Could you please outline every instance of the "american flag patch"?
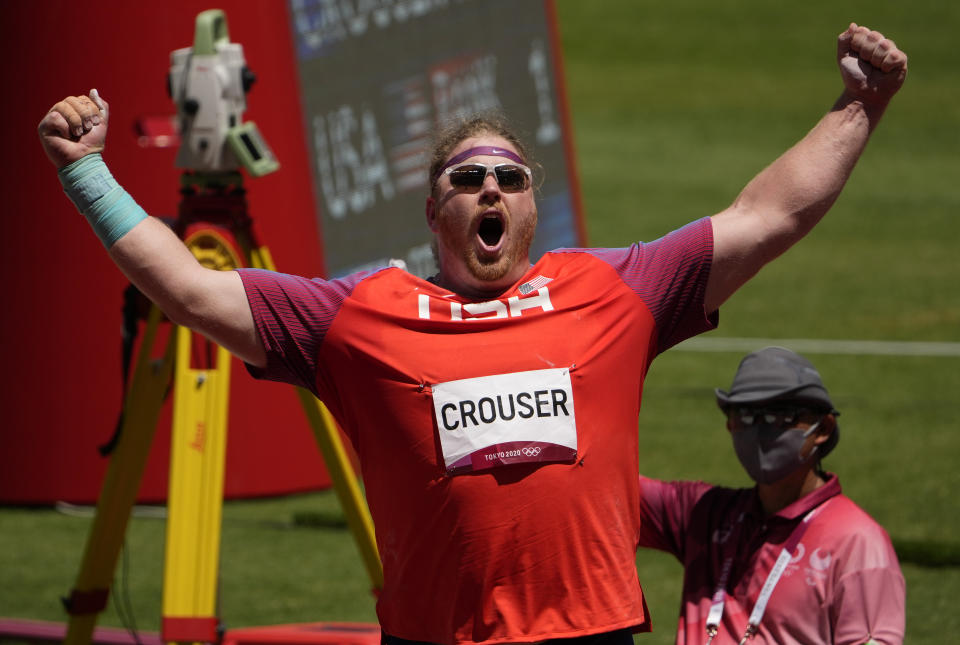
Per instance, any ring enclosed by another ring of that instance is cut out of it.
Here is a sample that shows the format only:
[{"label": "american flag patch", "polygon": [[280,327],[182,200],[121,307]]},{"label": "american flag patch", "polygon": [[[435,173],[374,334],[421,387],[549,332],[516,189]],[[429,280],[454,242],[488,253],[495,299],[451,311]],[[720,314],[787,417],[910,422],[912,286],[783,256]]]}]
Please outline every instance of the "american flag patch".
[{"label": "american flag patch", "polygon": [[544,286],[554,279],[539,275],[534,278],[520,285],[518,289],[521,294],[526,295]]}]

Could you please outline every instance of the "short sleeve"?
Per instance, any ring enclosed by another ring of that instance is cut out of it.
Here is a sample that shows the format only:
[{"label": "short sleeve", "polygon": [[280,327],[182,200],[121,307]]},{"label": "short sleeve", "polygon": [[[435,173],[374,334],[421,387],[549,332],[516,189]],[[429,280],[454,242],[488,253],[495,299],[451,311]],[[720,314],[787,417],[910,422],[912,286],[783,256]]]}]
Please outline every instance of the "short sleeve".
[{"label": "short sleeve", "polygon": [[884,645],[899,645],[904,641],[905,625],[905,582],[894,550],[885,532],[878,526],[861,527],[854,537],[851,547],[844,557],[845,562],[834,590],[834,598],[831,607],[831,619],[834,624],[835,644],[842,645],[860,644],[871,640]]},{"label": "short sleeve", "polygon": [[657,352],[661,353],[681,341],[716,327],[718,320],[717,311],[707,315],[704,303],[707,283],[712,263],[713,247],[713,231],[711,221],[708,217],[693,222],[652,242],[635,244],[622,249],[589,249],[590,253],[608,263],[620,277],[644,302],[654,318],[657,328]]},{"label": "short sleeve", "polygon": [[262,369],[247,365],[248,371],[256,378],[283,382],[305,388],[316,394],[317,357],[325,336],[343,303],[350,295],[357,283],[370,274],[366,272],[334,280],[311,279],[260,269],[239,269],[256,328],[267,354],[267,366]]}]

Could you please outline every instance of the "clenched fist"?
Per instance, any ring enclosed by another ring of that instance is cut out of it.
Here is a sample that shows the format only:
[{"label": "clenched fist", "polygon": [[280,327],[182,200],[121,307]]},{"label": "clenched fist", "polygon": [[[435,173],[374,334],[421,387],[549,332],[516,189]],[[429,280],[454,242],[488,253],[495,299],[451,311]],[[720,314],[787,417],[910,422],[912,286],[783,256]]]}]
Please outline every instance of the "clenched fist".
[{"label": "clenched fist", "polygon": [[89,154],[104,150],[109,116],[109,106],[99,95],[96,89],[91,89],[89,96],[70,96],[56,103],[43,118],[37,129],[46,155],[58,169]]},{"label": "clenched fist", "polygon": [[907,71],[907,55],[897,47],[895,43],[878,32],[852,22],[845,32],[839,35],[837,56],[846,89],[854,97],[867,103],[885,103],[900,89],[906,77]]}]

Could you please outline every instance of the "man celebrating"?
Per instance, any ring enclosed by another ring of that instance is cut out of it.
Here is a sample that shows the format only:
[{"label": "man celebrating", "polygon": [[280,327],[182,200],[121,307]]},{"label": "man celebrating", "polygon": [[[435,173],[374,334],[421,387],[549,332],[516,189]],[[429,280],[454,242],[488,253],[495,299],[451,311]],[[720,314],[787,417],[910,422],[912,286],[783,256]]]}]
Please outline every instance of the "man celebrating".
[{"label": "man celebrating", "polygon": [[96,92],[59,101],[39,124],[40,138],[68,194],[88,220],[120,269],[175,322],[201,332],[248,363],[254,375],[305,386],[325,402],[359,454],[386,580],[376,610],[388,643],[506,643],[583,637],[597,643],[632,643],[631,633],[649,625],[634,563],[638,521],[637,423],[643,379],[653,358],[677,342],[715,326],[718,307],[764,265],[809,232],[836,199],[886,107],[906,77],[907,58],[890,39],[853,24],[838,39],[838,60],[845,90],[832,110],[795,146],[757,176],[730,207],[652,242],[621,249],[556,251],[530,266],[529,247],[537,217],[528,152],[501,122],[484,118],[467,121],[439,134],[433,151],[425,218],[434,235],[439,272],[426,281],[393,267],[332,280],[310,279],[256,270],[221,272],[203,269],[168,227],[146,215],[112,177],[101,159],[110,109]]},{"label": "man celebrating", "polygon": [[717,401],[726,418],[736,454],[757,487],[739,490],[716,487],[700,482],[663,482],[641,476],[640,545],[673,553],[684,565],[683,601],[676,642],[682,644],[710,642],[720,645],[749,641],[781,644],[901,644],[904,636],[905,583],[887,532],[842,493],[837,476],[821,471],[820,462],[839,442],[837,414],[819,375],[810,361],[785,348],[767,347],[743,358],[729,391],[716,390]]}]

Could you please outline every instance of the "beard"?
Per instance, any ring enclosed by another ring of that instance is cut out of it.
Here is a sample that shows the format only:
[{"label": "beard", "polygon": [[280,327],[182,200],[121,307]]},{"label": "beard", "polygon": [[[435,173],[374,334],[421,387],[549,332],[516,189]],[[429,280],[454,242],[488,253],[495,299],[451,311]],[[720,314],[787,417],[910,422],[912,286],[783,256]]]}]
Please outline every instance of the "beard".
[{"label": "beard", "polygon": [[525,218],[512,233],[511,237],[500,253],[495,256],[485,256],[479,253],[475,245],[471,244],[464,247],[461,257],[471,274],[479,280],[486,282],[494,282],[503,278],[520,262],[526,261],[535,233],[537,219],[535,213],[532,218]]},{"label": "beard", "polygon": [[[473,277],[482,282],[497,282],[503,278],[520,262],[526,262],[535,232],[537,221],[537,215],[535,210],[529,217],[522,218],[512,231],[509,239],[496,255],[486,255],[479,251],[472,238],[464,239],[462,231],[458,230],[453,221],[446,219],[440,219],[440,236],[447,240],[461,239],[459,252],[461,261],[468,271]],[[440,264],[437,246],[438,240],[436,236],[432,242],[435,259],[439,269]]]},{"label": "beard", "polygon": [[[530,247],[533,240],[538,219],[536,205],[532,203],[518,204],[524,214],[515,218],[504,203],[496,207],[502,213],[501,230],[493,231],[488,222],[476,222],[491,205],[478,205],[472,215],[465,214],[462,208],[450,211],[438,205],[431,247],[438,271],[433,281],[440,286],[470,297],[480,297],[485,294],[501,291],[509,286],[503,280],[519,279],[528,268]],[[484,249],[490,246],[500,248],[492,252]],[[521,264],[522,270],[516,271]],[[484,241],[479,243],[478,237]]]}]

